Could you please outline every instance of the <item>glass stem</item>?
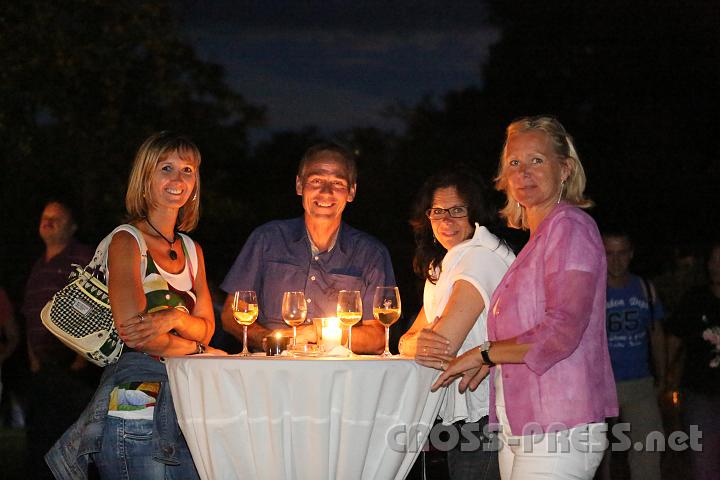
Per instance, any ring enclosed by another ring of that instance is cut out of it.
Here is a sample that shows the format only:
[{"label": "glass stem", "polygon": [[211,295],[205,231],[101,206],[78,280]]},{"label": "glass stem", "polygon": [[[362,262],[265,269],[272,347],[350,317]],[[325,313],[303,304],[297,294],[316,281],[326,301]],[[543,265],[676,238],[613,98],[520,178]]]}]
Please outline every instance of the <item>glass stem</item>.
[{"label": "glass stem", "polygon": [[243,353],[249,353],[249,351],[247,345],[247,331],[248,327],[245,325],[243,325]]},{"label": "glass stem", "polygon": [[351,339],[352,325],[348,327],[348,347],[347,347],[352,353]]},{"label": "glass stem", "polygon": [[296,346],[297,344],[296,338],[297,334],[297,331],[296,326],[293,326],[293,346]]},{"label": "glass stem", "polygon": [[384,353],[387,354],[389,354],[389,327],[387,326],[385,326],[385,349]]}]

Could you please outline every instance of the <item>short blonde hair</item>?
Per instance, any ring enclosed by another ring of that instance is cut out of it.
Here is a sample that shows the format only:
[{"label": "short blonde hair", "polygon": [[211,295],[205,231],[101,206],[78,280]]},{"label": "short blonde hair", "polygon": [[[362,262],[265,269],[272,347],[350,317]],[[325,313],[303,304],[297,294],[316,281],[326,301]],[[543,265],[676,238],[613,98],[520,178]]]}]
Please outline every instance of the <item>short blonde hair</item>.
[{"label": "short blonde hair", "polygon": [[177,226],[178,230],[189,232],[197,226],[199,220],[200,206],[200,176],[199,169],[201,161],[201,155],[196,145],[187,137],[166,131],[162,131],[154,134],[144,141],[137,151],[130,175],[125,201],[129,222],[136,221],[147,217],[148,211],[155,201],[152,197],[151,185],[152,177],[158,163],[176,152],[183,160],[193,162],[195,166],[195,186],[190,198],[178,213]]},{"label": "short blonde hair", "polygon": [[584,196],[586,181],[584,170],[572,138],[567,132],[564,127],[556,118],[546,115],[526,117],[514,121],[507,127],[505,140],[495,181],[495,188],[506,193],[506,204],[499,214],[506,219],[508,226],[515,228],[528,229],[527,220],[520,205],[508,192],[508,183],[504,172],[506,151],[510,136],[516,133],[532,131],[543,131],[551,141],[556,153],[567,161],[570,168],[570,173],[565,183],[563,198],[566,202],[581,208],[590,208],[594,203]]}]

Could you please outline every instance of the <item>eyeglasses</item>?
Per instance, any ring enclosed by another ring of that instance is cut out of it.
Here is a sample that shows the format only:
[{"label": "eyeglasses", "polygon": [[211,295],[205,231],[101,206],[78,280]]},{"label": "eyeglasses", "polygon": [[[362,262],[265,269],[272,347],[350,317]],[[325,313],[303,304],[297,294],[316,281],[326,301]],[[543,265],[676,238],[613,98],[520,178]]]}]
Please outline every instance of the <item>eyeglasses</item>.
[{"label": "eyeglasses", "polygon": [[448,208],[443,208],[435,207],[427,209],[425,213],[428,218],[432,220],[436,220],[440,219],[445,218],[446,214],[453,218],[460,218],[468,216],[468,208],[465,204]]}]

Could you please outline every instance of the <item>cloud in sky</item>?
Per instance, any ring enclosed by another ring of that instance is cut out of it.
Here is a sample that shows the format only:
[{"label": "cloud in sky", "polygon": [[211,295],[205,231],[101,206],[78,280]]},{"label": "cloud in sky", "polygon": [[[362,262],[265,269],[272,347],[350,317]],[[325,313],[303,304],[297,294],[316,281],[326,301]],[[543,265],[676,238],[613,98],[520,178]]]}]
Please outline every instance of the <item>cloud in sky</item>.
[{"label": "cloud in sky", "polygon": [[325,6],[311,2],[287,2],[271,1],[238,5],[228,2],[188,1],[182,17],[183,33],[203,58],[225,66],[230,84],[251,101],[268,107],[268,127],[272,130],[297,128],[311,123],[330,130],[356,125],[373,125],[392,128],[392,122],[378,115],[383,108],[397,101],[413,104],[426,94],[441,94],[448,90],[481,83],[481,66],[487,55],[489,46],[499,38],[498,32],[485,23],[482,5],[477,3],[450,5],[427,1],[367,2],[357,5],[350,2],[323,2]]}]

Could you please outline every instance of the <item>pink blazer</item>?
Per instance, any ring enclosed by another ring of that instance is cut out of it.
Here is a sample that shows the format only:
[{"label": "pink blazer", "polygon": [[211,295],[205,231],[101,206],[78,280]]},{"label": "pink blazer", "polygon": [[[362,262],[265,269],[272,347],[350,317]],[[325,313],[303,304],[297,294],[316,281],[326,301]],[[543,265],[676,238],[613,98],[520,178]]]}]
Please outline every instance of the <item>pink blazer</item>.
[{"label": "pink blazer", "polygon": [[[501,369],[506,411],[513,435],[564,430],[580,424],[598,422],[619,414],[614,380],[609,356],[605,326],[606,258],[600,235],[594,220],[580,209],[562,202],[546,217],[505,275],[493,295],[488,320],[488,335],[491,341],[518,337],[518,343],[533,343],[522,364],[503,364]],[[491,407],[491,421],[496,422],[495,409]],[[491,405],[494,405],[494,388],[491,388]]]}]

